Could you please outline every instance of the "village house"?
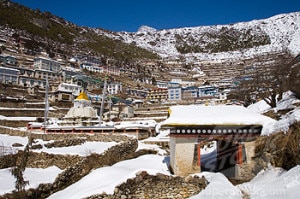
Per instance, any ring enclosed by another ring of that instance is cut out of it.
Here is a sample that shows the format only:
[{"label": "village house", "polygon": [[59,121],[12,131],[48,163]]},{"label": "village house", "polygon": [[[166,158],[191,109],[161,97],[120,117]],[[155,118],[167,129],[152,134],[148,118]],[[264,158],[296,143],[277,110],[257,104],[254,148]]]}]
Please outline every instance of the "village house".
[{"label": "village house", "polygon": [[62,82],[64,78],[64,73],[60,71],[59,63],[45,58],[35,58],[34,61],[34,66],[32,67],[19,66],[9,65],[7,67],[3,67],[1,74],[2,83],[7,83],[18,84],[18,85],[31,88],[36,87],[41,88],[45,88],[46,82],[46,78],[53,82]]},{"label": "village house", "polygon": [[168,84],[169,82],[168,81],[158,80],[156,82],[156,87],[159,88],[168,88]]},{"label": "village house", "polygon": [[102,65],[103,71],[104,74],[108,74],[118,76],[120,76],[120,68],[116,66],[108,66],[104,65],[103,67]]},{"label": "village house", "polygon": [[11,84],[18,84],[18,78],[20,71],[16,69],[5,67],[1,67],[0,65],[0,83]]},{"label": "village house", "polygon": [[101,60],[100,58],[99,60],[99,58],[88,55],[78,55],[73,59],[79,64],[81,68],[83,68],[87,67],[88,70],[88,67],[93,66],[99,66],[103,64]]},{"label": "village house", "polygon": [[75,97],[79,96],[79,95],[83,90],[82,86],[76,85],[77,84],[60,83],[57,88],[53,91],[51,93],[49,96],[49,100],[53,102],[62,101],[73,101]]},{"label": "village house", "polygon": [[38,57],[34,59],[34,68],[37,69],[49,71],[55,72],[59,72],[61,70],[60,63],[56,61],[46,58],[40,57]]},{"label": "village house", "polygon": [[127,88],[126,88],[125,92],[127,95],[134,96],[137,98],[144,99],[147,97],[148,91],[149,90],[143,89]]},{"label": "village house", "polygon": [[231,88],[233,84],[233,80],[231,79],[222,79],[220,80],[215,82],[216,85],[221,89],[229,89]]},{"label": "village house", "polygon": [[34,72],[34,77],[38,79],[42,79],[45,80],[46,78],[50,81],[55,82],[63,82],[64,78],[64,73],[62,73],[60,63],[56,61],[46,58],[42,57],[38,57],[34,59],[34,68],[35,74]]},{"label": "village house", "polygon": [[169,87],[168,90],[168,100],[171,101],[178,101],[182,100],[182,88],[178,86],[176,87]]},{"label": "village house", "polygon": [[191,86],[193,86],[197,83],[194,81],[190,81],[184,80],[180,78],[173,78],[175,79],[171,79],[170,83],[176,83],[182,86],[186,87]]},{"label": "village house", "polygon": [[80,65],[80,68],[83,69],[93,72],[99,73],[103,73],[103,67],[102,67],[98,65],[94,65],[90,63],[84,63]]},{"label": "village house", "polygon": [[177,83],[169,83],[168,92],[168,101],[192,100],[200,101],[215,100],[226,100],[226,94],[219,93],[218,88],[214,86],[208,86],[210,85],[196,87],[198,86],[189,86],[185,87],[181,86]]},{"label": "village house", "polygon": [[107,84],[107,92],[112,95],[114,95],[118,94],[122,92],[122,84],[120,83],[116,83],[110,82],[112,83]]},{"label": "village house", "polygon": [[153,88],[155,89],[150,89],[148,93],[147,98],[149,101],[158,102],[162,102],[167,100],[168,96],[168,89],[164,88]]},{"label": "village house", "polygon": [[63,82],[64,77],[64,73],[56,71],[52,71],[40,69],[35,69],[34,77],[38,79],[44,79],[48,78],[49,81],[56,82]]},{"label": "village house", "polygon": [[17,83],[21,86],[28,87],[29,89],[33,89],[32,92],[34,89],[35,88],[45,88],[46,86],[46,81],[45,79],[41,79],[32,77],[23,76],[19,76],[19,83]]},{"label": "village house", "polygon": [[185,100],[192,100],[197,98],[198,96],[198,88],[195,86],[189,86],[187,87],[183,87],[182,90],[182,99]]},{"label": "village house", "polygon": [[91,90],[96,89],[100,87],[101,81],[99,79],[91,78],[90,76],[83,74],[77,73],[73,75],[75,76],[68,76],[67,80],[66,78],[66,83],[75,84],[76,84],[83,87],[84,90]]},{"label": "village house", "polygon": [[121,71],[119,67],[113,65],[109,66],[104,64],[99,58],[88,56],[81,56],[74,58],[78,62],[81,69],[86,70],[92,72],[105,74],[109,74],[119,76]]},{"label": "village house", "polygon": [[214,86],[206,85],[198,87],[199,91],[199,95],[200,99],[202,97],[206,97],[208,96],[213,97],[217,95],[218,93],[218,88]]},{"label": "village house", "polygon": [[134,111],[133,107],[123,102],[119,102],[117,103],[112,105],[112,106],[111,110],[107,111],[105,114],[107,118],[111,117],[111,119],[117,118],[122,120],[123,119],[131,118],[134,117]]},{"label": "village house", "polygon": [[104,66],[106,65],[97,66],[87,63],[85,63],[80,66],[82,68],[80,69],[85,69],[92,72],[98,73],[109,74],[113,75],[120,76],[120,74],[121,72],[119,67],[115,66]]},{"label": "village house", "polygon": [[9,55],[2,55],[1,53],[0,58],[0,63],[4,65],[17,65],[18,62],[17,61],[16,57]]},{"label": "village house", "polygon": [[[20,72],[19,75],[19,79],[18,83],[21,87],[22,86],[30,88],[28,89],[36,87],[41,88],[45,88],[46,84],[46,78],[49,77],[53,77],[52,73],[48,74],[49,70],[48,72],[42,71],[41,71],[40,75],[39,72],[34,69],[31,68],[19,67]],[[57,76],[57,78],[61,79],[62,78]],[[59,73],[54,73],[57,74]],[[59,75],[60,77],[60,74]]]}]

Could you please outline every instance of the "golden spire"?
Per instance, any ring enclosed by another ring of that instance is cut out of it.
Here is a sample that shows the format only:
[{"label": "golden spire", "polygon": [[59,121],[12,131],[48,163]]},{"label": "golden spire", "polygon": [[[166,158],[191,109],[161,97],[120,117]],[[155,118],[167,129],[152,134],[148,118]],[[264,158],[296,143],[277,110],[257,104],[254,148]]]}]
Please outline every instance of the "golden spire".
[{"label": "golden spire", "polygon": [[76,99],[77,100],[89,100],[88,96],[83,92],[81,92]]}]

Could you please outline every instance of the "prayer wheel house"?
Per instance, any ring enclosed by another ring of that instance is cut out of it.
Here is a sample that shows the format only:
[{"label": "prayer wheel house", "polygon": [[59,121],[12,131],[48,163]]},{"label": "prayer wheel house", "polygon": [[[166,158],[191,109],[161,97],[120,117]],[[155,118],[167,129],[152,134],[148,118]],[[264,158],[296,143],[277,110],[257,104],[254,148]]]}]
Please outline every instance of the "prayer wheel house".
[{"label": "prayer wheel house", "polygon": [[[169,117],[161,123],[161,128],[170,130],[170,166],[174,174],[183,176],[204,171],[221,172],[226,176],[230,178],[238,178],[238,168],[246,158],[246,152],[244,147],[244,143],[255,140],[261,133],[264,125],[274,121],[273,119],[253,112],[241,106],[227,106],[223,105],[217,106],[188,105],[186,106],[173,106],[169,108]],[[208,143],[210,146],[210,150],[206,151]]]}]

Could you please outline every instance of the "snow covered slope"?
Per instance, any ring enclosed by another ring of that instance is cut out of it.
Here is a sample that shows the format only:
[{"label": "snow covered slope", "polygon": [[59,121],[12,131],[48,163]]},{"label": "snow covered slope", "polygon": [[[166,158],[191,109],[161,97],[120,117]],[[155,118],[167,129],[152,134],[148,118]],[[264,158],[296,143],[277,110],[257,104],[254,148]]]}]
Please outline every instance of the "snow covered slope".
[{"label": "snow covered slope", "polygon": [[214,60],[226,58],[249,57],[255,54],[262,54],[281,51],[288,49],[291,53],[295,55],[300,53],[300,12],[277,15],[267,19],[250,21],[227,25],[205,26],[180,28],[176,29],[157,30],[151,27],[143,26],[135,33],[125,32],[106,32],[100,29],[94,29],[97,33],[128,43],[135,44],[140,47],[156,52],[163,57],[171,57],[175,58],[183,55],[185,58],[196,59]]}]

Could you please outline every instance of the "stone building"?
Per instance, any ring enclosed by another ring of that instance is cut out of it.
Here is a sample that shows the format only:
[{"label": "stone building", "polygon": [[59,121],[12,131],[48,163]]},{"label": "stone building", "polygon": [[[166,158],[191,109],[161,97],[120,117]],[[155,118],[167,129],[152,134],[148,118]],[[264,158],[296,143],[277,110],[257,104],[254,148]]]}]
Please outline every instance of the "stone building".
[{"label": "stone building", "polygon": [[62,101],[73,101],[75,97],[79,96],[80,92],[84,91],[83,90],[82,86],[76,84],[60,83],[57,88],[52,92],[49,98],[49,100],[53,102]]},{"label": "stone building", "polygon": [[[175,175],[186,175],[203,171],[221,172],[228,177],[237,178],[239,165],[246,164],[247,159],[246,154],[249,154],[243,146],[245,142],[253,141],[260,135],[264,125],[269,122],[273,122],[274,120],[265,116],[252,112],[241,106],[213,106],[191,105],[185,106],[174,106],[169,108],[169,116],[166,120],[162,122],[161,127],[170,130],[170,166]],[[203,150],[206,144],[213,144],[212,150],[208,153]]]}]

